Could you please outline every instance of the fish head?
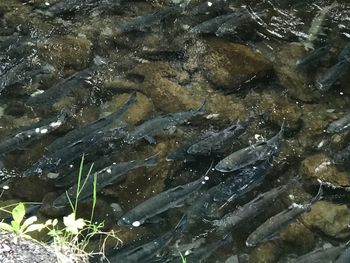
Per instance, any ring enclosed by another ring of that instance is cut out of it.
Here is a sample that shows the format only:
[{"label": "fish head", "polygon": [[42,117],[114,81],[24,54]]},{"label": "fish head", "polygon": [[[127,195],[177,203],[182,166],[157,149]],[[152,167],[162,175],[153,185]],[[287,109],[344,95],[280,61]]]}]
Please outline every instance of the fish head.
[{"label": "fish head", "polygon": [[118,220],[117,224],[120,226],[127,226],[138,227],[140,226],[145,222],[137,220],[133,220],[130,218],[124,216]]}]

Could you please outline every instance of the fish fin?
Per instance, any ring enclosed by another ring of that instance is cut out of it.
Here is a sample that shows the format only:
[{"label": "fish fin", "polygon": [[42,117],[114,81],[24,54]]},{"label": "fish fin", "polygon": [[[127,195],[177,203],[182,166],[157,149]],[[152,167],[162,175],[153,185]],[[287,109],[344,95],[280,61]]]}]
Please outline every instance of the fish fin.
[{"label": "fish fin", "polygon": [[152,156],[145,159],[145,164],[148,166],[153,166],[157,164],[158,160],[157,155],[159,154],[156,154]]},{"label": "fish fin", "polygon": [[197,114],[204,114],[206,111],[206,106],[205,108],[206,100],[205,98],[202,104],[195,112]]},{"label": "fish fin", "polygon": [[147,135],[143,137],[145,140],[151,144],[156,144],[156,140],[151,136]]},{"label": "fish fin", "polygon": [[188,215],[186,214],[184,214],[176,226],[174,230],[175,233],[182,233],[186,228],[188,224]]}]

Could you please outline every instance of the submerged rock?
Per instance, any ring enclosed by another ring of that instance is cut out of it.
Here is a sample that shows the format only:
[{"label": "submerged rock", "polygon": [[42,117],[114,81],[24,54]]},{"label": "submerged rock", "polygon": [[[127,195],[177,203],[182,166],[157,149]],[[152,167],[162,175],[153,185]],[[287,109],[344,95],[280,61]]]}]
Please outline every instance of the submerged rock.
[{"label": "submerged rock", "polygon": [[254,249],[251,254],[249,258],[249,263],[273,263],[277,262],[280,256],[282,251],[279,248],[274,242],[267,242],[255,248]]},{"label": "submerged rock", "polygon": [[270,77],[273,71],[272,64],[265,58],[261,54],[246,46],[216,39],[205,40],[206,49],[201,59],[200,66],[203,67],[203,72],[207,79],[216,86],[223,89],[233,91],[237,91],[245,87],[243,86],[252,80],[259,80]]},{"label": "submerged rock", "polygon": [[304,215],[302,220],[305,225],[310,229],[315,229],[322,232],[326,235],[335,238],[344,238],[350,235],[349,231],[350,217],[350,212],[349,208],[345,205],[340,205],[336,204],[326,201],[319,201],[313,205],[311,211]]},{"label": "submerged rock", "polygon": [[323,182],[331,184],[334,187],[349,187],[350,183],[348,175],[344,172],[339,171],[336,166],[332,163],[331,159],[323,154],[317,154],[308,157],[302,161],[300,169],[302,176],[306,179],[314,181],[318,179]]},{"label": "submerged rock", "polygon": [[56,68],[61,69],[61,68],[70,67],[77,70],[81,69],[87,66],[87,65],[90,60],[92,49],[92,44],[86,37],[82,36],[75,37],[77,36],[65,35],[67,36],[57,36],[50,38],[43,43],[38,44],[39,50],[42,51],[42,56],[44,60],[52,65]]}]

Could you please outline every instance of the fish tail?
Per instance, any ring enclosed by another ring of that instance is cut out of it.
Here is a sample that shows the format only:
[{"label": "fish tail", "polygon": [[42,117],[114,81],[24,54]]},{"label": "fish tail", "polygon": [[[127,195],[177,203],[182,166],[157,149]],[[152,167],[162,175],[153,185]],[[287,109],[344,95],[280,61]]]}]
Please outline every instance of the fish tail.
[{"label": "fish tail", "polygon": [[206,99],[205,98],[201,106],[197,109],[195,113],[198,114],[204,114],[206,111],[206,106],[205,108],[206,103]]},{"label": "fish tail", "polygon": [[324,191],[323,190],[323,185],[324,183],[320,180],[317,181],[321,184],[320,185],[318,192],[315,197],[312,198],[311,203],[314,203],[320,200],[321,199],[322,199]]},{"label": "fish tail", "polygon": [[188,225],[188,218],[187,214],[186,215],[185,213],[179,221],[174,230],[175,233],[180,233],[184,232],[184,231]]}]

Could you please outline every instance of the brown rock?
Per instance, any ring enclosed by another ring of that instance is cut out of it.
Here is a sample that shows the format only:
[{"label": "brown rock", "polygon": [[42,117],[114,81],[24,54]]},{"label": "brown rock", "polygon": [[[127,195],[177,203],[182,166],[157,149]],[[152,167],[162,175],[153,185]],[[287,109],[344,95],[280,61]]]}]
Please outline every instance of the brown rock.
[{"label": "brown rock", "polygon": [[290,96],[297,99],[301,101],[308,102],[314,101],[320,97],[320,94],[316,92],[312,86],[311,82],[303,72],[304,71],[296,69],[296,64],[299,59],[306,55],[303,46],[294,44],[293,43],[285,46],[278,54],[278,58],[276,61],[275,69],[277,77],[283,86],[286,87]]},{"label": "brown rock", "polygon": [[253,249],[253,250],[249,258],[249,263],[272,263],[277,262],[280,256],[281,256],[281,252],[278,246],[273,242],[267,242]]},{"label": "brown rock", "polygon": [[289,225],[281,232],[280,236],[280,240],[286,243],[284,247],[288,250],[289,254],[291,252],[301,254],[305,253],[309,251],[314,247],[315,241],[315,237],[313,233],[301,223],[293,223]]},{"label": "brown rock", "polygon": [[345,172],[340,172],[328,157],[323,154],[317,154],[308,157],[302,161],[300,171],[304,178],[311,180],[319,179],[323,182],[328,183],[336,187],[349,187],[350,185],[349,178]]},{"label": "brown rock", "polygon": [[202,56],[200,65],[203,67],[203,71],[207,79],[219,88],[235,91],[239,90],[244,84],[252,79],[260,79],[271,75],[273,68],[271,63],[259,53],[256,52],[250,48],[243,45],[228,42],[223,40],[215,39],[205,40],[206,49],[205,52]]},{"label": "brown rock", "polygon": [[334,238],[343,238],[349,236],[350,212],[349,208],[345,205],[334,204],[330,202],[326,201],[319,201],[312,206],[312,210],[308,213],[303,216],[303,222],[308,228],[315,229],[321,231],[325,234]]},{"label": "brown rock", "polygon": [[39,49],[42,51],[42,55],[45,61],[51,64],[55,67],[59,69],[67,67],[70,67],[78,70],[86,67],[90,59],[92,44],[86,37],[80,36],[79,37],[67,35],[68,36],[61,36],[53,37],[49,39],[45,42],[39,45]]}]

